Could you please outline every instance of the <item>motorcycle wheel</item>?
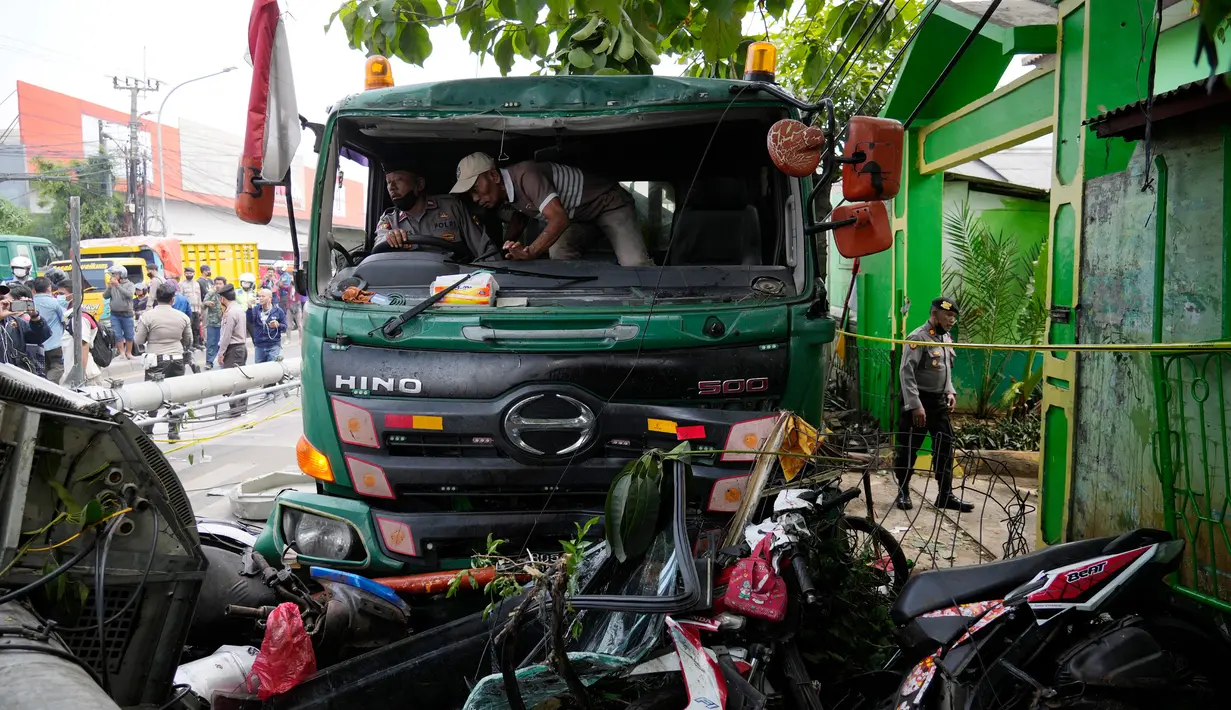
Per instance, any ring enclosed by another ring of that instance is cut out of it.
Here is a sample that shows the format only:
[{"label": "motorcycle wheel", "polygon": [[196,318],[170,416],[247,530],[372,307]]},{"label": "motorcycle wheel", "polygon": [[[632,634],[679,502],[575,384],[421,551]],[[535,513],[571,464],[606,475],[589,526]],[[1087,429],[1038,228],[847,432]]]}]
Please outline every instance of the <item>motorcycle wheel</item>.
[{"label": "motorcycle wheel", "polygon": [[862,540],[856,536],[852,538],[852,550],[869,549],[876,560],[887,557],[892,566],[892,574],[886,574],[890,598],[896,598],[909,578],[909,563],[894,535],[877,523],[866,518],[852,515],[845,515],[842,519],[842,526],[849,536],[853,533],[864,536]]}]

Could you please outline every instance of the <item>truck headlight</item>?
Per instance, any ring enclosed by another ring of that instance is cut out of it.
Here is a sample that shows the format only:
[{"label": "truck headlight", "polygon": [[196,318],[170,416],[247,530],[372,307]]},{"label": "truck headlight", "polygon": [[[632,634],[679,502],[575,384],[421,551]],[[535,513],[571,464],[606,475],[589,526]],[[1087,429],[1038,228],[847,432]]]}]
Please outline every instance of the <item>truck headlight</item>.
[{"label": "truck headlight", "polygon": [[281,532],[283,540],[299,554],[321,559],[344,561],[363,561],[366,556],[364,544],[352,526],[343,521],[311,513],[295,508],[283,507],[281,517]]}]

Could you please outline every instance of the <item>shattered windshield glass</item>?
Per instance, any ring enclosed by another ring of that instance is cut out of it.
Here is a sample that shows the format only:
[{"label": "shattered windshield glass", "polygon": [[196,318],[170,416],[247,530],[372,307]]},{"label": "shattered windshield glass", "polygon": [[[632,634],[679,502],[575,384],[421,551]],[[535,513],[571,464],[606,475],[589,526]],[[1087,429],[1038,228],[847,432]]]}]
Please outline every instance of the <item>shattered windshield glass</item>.
[{"label": "shattered windshield glass", "polygon": [[[658,644],[664,629],[663,616],[625,612],[586,611],[579,616],[583,627],[582,633],[567,656],[584,684],[589,686],[603,678],[633,666]],[[613,584],[608,593],[625,595],[664,596],[677,593],[680,585],[679,563],[669,529],[659,535],[635,570],[625,581]],[[533,665],[516,670],[521,693],[527,707],[533,707],[567,691],[566,684],[544,665]],[[500,673],[496,673],[479,680],[463,707],[467,710],[503,710],[509,708]]]}]

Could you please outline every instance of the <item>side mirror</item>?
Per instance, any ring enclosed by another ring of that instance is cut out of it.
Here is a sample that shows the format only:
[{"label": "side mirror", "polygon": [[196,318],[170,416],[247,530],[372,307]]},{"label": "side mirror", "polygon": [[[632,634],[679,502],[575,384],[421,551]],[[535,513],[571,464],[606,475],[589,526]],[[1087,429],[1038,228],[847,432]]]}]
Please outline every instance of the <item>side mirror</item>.
[{"label": "side mirror", "polygon": [[850,258],[863,257],[888,250],[893,244],[893,236],[885,203],[877,201],[842,205],[834,209],[831,222],[836,248],[843,257]]},{"label": "side mirror", "polygon": [[781,119],[771,127],[767,136],[767,146],[771,159],[780,171],[792,177],[800,178],[812,175],[819,165],[825,144],[825,136],[820,128],[806,125],[793,119]]},{"label": "side mirror", "polygon": [[850,119],[848,137],[845,146],[846,154],[842,160],[846,165],[843,170],[843,196],[849,202],[885,200],[895,197],[900,189],[904,135],[903,125],[896,120],[863,116],[856,116]]},{"label": "side mirror", "polygon": [[242,221],[252,224],[270,224],[273,214],[275,190],[261,179],[262,161],[261,157],[241,156],[237,177],[237,185],[234,206],[235,213]]}]

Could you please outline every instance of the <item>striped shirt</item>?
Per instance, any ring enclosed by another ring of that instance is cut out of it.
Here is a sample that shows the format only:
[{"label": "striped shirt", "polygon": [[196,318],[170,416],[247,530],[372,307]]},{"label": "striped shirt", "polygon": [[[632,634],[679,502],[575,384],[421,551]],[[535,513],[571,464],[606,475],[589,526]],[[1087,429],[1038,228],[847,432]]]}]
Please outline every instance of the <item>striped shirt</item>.
[{"label": "striped shirt", "polygon": [[541,218],[544,209],[553,199],[557,199],[571,220],[590,221],[607,211],[632,203],[632,197],[615,182],[582,171],[575,167],[547,162],[522,161],[501,170],[508,200],[513,208],[532,218]]}]

